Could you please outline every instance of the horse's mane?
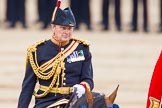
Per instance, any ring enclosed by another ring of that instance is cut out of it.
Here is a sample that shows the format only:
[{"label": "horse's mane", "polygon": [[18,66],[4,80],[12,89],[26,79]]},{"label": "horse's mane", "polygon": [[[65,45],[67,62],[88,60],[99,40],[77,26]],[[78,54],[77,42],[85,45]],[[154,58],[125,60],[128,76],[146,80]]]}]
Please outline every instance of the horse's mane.
[{"label": "horse's mane", "polygon": [[92,105],[93,108],[106,108],[107,104],[106,106],[105,99],[105,95],[103,94],[99,94],[99,96],[98,94],[94,100],[93,104]]}]

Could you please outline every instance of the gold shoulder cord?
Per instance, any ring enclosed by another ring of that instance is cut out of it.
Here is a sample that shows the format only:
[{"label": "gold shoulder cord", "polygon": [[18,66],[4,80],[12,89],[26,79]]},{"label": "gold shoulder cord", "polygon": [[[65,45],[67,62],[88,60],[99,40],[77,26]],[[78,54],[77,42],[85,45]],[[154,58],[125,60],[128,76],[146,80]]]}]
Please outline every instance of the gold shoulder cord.
[{"label": "gold shoulder cord", "polygon": [[[53,78],[50,84],[46,90],[41,94],[37,94],[35,90],[33,93],[36,98],[40,98],[46,96],[51,90],[54,86],[56,83],[56,87],[57,89],[59,85],[59,81],[60,79],[59,77],[60,73],[63,80],[65,74],[64,72],[65,70],[65,65],[64,60],[68,54],[69,53],[70,53],[78,46],[76,45],[80,45],[79,44],[77,40],[75,45],[72,45],[75,47],[68,47],[72,49],[68,49],[67,53],[66,54],[63,50],[63,53],[62,51],[55,56],[52,60],[47,63],[46,64],[48,65],[40,66],[38,65],[37,58],[36,49],[37,51],[37,46],[38,46],[46,41],[45,40],[38,42],[32,46],[28,48],[27,57],[27,61],[29,58],[29,61],[33,70],[37,77],[43,80],[47,80],[51,78],[52,76]],[[46,69],[47,71],[52,64],[52,69],[48,72],[46,72]],[[74,43],[73,41],[72,43]],[[57,80],[57,84],[56,82]]]},{"label": "gold shoulder cord", "polygon": [[78,41],[78,42],[83,44],[87,46],[91,45],[89,44],[90,43],[86,41],[75,37],[72,37],[72,40]]},{"label": "gold shoulder cord", "polygon": [[[57,77],[58,79],[61,72],[64,73],[65,67],[64,69],[65,66],[63,65],[65,65],[63,61],[64,61],[64,57],[63,56],[56,60],[56,63],[54,63],[55,67],[54,65],[53,67],[49,74],[52,73],[53,73],[52,76],[53,74],[53,78],[51,83],[48,88],[49,89],[45,89],[47,90],[45,91],[41,94],[36,94],[35,90],[34,93],[33,93],[36,98],[40,98],[46,96],[50,91],[54,85],[55,84],[55,82],[58,89],[59,82],[58,84],[58,82],[56,83],[56,81]],[[35,71],[36,76],[38,74],[41,74],[36,72]],[[41,75],[44,77],[47,77],[45,76]],[[42,78],[41,76],[40,78]]]},{"label": "gold shoulder cord", "polygon": [[43,80],[47,80],[51,78],[53,75],[53,79],[47,90],[44,93],[40,94],[36,94],[35,90],[34,93],[32,94],[34,94],[36,98],[44,97],[45,96],[49,93],[51,88],[53,87],[56,82],[56,80],[62,69],[62,73],[65,70],[64,65],[64,57],[62,52],[61,52],[55,57],[59,58],[55,60],[53,64],[54,64],[51,71],[47,73],[45,73],[46,70],[41,68],[38,64],[37,61],[37,53],[36,55],[37,46],[38,46],[46,41],[47,40],[43,40],[41,41],[36,43],[30,47],[28,48],[27,55],[27,61],[29,58],[29,61],[33,70],[37,77]]}]

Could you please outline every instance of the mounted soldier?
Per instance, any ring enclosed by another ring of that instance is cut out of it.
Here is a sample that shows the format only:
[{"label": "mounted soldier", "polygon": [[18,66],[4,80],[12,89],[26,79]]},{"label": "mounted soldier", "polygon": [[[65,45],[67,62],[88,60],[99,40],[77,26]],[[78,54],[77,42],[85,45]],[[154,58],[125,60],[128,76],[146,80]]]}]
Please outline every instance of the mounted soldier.
[{"label": "mounted soldier", "polygon": [[[69,108],[69,104],[76,102],[85,93],[85,89],[91,92],[94,86],[93,77],[93,70],[91,58],[93,58],[89,49],[89,43],[81,39],[76,38],[72,36],[73,30],[76,24],[74,16],[70,8],[69,7],[62,10],[60,7],[61,0],[58,0],[56,7],[53,13],[51,24],[52,31],[53,33],[50,39],[37,42],[33,45],[28,48],[27,53],[27,60],[25,76],[22,84],[22,88],[19,99],[18,104],[18,108],[28,108],[33,94],[35,97],[35,103],[34,108]],[[35,90],[37,81],[39,86],[37,91]]]},{"label": "mounted soldier", "polygon": [[[33,93],[35,97],[35,104],[34,108],[45,108],[54,103],[62,99],[67,100],[71,97],[74,87],[77,88],[77,92],[78,98],[82,96],[85,92],[85,88],[84,88],[83,84],[87,86],[91,91],[94,85],[93,82],[93,72],[91,60],[91,54],[89,50],[89,43],[83,40],[73,37],[72,36],[73,30],[76,24],[74,16],[70,8],[69,7],[62,10],[59,6],[61,1],[59,0],[55,9],[53,13],[52,21],[51,22],[51,26],[53,34],[52,33],[51,39],[45,40],[40,41],[29,47],[27,51],[27,60],[25,76],[22,85],[22,89],[20,95],[18,104],[18,108],[28,108],[31,100]],[[37,82],[39,83],[39,87],[37,91],[34,90]],[[62,108],[65,105],[61,105]]]}]

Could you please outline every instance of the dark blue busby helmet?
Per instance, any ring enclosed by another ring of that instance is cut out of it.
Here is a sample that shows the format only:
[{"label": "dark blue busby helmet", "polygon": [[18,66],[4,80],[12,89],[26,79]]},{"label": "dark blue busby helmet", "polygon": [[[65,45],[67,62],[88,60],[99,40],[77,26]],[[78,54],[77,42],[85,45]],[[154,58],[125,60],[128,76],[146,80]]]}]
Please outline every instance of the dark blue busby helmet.
[{"label": "dark blue busby helmet", "polygon": [[59,8],[58,7],[55,11],[54,9],[52,20],[51,23],[53,24],[67,26],[75,27],[76,25],[75,17],[74,16],[72,11],[70,7],[68,7],[63,10]]}]

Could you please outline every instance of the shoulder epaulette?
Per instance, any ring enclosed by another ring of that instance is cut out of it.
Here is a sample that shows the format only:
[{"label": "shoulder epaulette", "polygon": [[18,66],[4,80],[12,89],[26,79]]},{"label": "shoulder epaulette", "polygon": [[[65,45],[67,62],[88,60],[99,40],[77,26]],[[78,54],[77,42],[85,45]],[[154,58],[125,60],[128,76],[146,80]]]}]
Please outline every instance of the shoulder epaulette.
[{"label": "shoulder epaulette", "polygon": [[37,49],[37,46],[45,42],[46,40],[44,40],[46,39],[39,41],[28,47],[27,50],[26,65],[28,63],[28,59],[32,56],[32,53],[35,53]]},{"label": "shoulder epaulette", "polygon": [[91,44],[85,40],[80,39],[75,37],[72,37],[72,40],[78,41],[78,42],[83,44],[87,46],[89,46]]},{"label": "shoulder epaulette", "polygon": [[34,49],[32,50],[36,50],[37,46],[41,45],[42,44],[47,40],[46,39],[36,42],[32,45],[28,47],[28,51]]}]

